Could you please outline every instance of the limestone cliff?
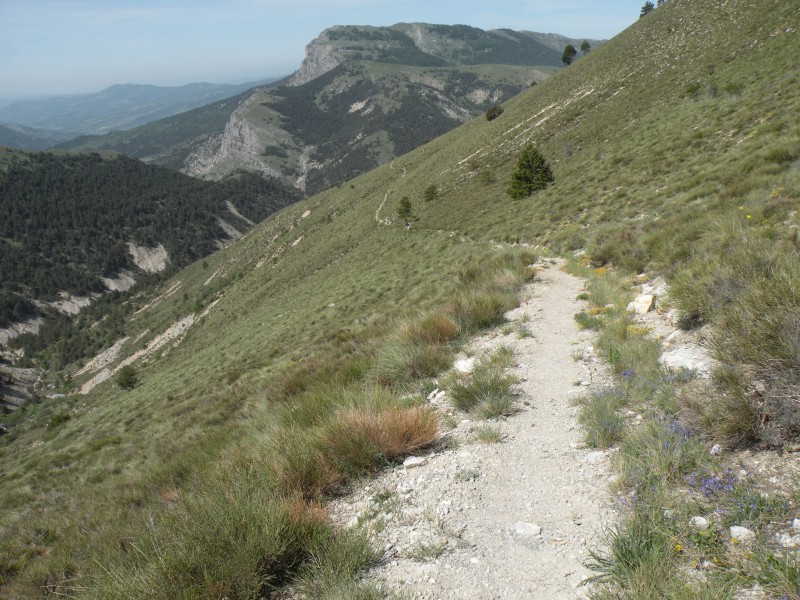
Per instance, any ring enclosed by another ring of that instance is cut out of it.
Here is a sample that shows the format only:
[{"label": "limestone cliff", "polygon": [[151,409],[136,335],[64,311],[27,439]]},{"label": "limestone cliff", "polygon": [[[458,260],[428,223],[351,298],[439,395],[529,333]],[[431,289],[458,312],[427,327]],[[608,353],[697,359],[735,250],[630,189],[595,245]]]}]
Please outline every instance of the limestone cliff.
[{"label": "limestone cliff", "polygon": [[295,86],[303,85],[332,70],[344,61],[344,52],[339,48],[331,44],[329,32],[338,28],[325,29],[321,34],[306,46],[305,51],[306,55],[300,67],[290,80],[290,85]]}]

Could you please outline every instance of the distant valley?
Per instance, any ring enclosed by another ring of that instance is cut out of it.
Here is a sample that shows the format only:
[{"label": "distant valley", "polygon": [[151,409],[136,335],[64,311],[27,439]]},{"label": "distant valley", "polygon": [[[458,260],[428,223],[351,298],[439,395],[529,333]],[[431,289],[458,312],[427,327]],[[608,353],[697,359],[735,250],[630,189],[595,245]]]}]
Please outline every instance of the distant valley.
[{"label": "distant valley", "polygon": [[[98,134],[128,129],[237,95],[243,91],[275,81],[275,78],[236,84],[193,83],[177,87],[133,84],[113,85],[97,93],[64,96],[35,100],[21,100],[0,108],[0,125],[40,129],[40,136],[49,134],[59,141],[85,134]],[[8,138],[0,129],[0,144],[31,149],[43,149],[27,145],[10,143],[14,139]]]}]

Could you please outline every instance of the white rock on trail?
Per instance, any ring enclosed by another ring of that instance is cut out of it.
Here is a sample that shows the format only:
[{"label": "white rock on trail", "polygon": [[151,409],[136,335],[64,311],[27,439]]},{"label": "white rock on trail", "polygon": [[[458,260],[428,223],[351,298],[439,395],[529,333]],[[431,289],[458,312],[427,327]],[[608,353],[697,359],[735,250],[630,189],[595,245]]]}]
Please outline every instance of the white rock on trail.
[{"label": "white rock on trail", "polygon": [[514,533],[523,536],[537,536],[541,534],[542,530],[540,526],[532,523],[523,522],[519,522],[514,524],[513,528]]},{"label": "white rock on trail", "polygon": [[651,294],[640,294],[629,304],[627,308],[629,312],[632,312],[638,315],[644,315],[655,309],[656,297]]},{"label": "white rock on trail", "polygon": [[747,542],[753,540],[755,537],[755,533],[747,528],[740,526],[731,526],[729,530],[731,538],[740,542]]},{"label": "white rock on trail", "polygon": [[459,373],[463,374],[467,374],[472,373],[475,363],[475,358],[467,358],[465,359],[461,359],[456,361],[454,365],[454,369]]}]

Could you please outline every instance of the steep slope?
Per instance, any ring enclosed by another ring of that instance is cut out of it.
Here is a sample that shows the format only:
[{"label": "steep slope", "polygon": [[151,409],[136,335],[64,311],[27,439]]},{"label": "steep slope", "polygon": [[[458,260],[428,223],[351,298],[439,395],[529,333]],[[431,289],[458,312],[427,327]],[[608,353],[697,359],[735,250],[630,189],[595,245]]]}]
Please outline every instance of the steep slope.
[{"label": "steep slope", "polygon": [[[180,124],[177,119],[164,121],[163,126],[172,130],[188,129],[179,144],[162,139],[158,126],[98,138],[80,139],[60,147],[84,150],[112,149],[206,178],[222,178],[239,167],[290,183],[310,195],[347,180],[404,153],[536,83],[561,66],[561,52],[538,41],[535,34],[509,31],[487,32],[467,26],[442,26],[417,23],[382,27],[337,26],[326,30],[306,47],[306,59],[286,85],[257,88],[230,113],[225,105],[226,122],[198,131],[188,123],[207,118],[207,113],[187,114]],[[160,156],[153,151],[161,145]]]},{"label": "steep slope", "polygon": [[128,290],[140,276],[182,267],[213,252],[224,242],[243,236],[255,222],[298,199],[292,190],[245,173],[218,183],[200,181],[172,171],[122,156],[32,153],[7,149],[3,155],[3,168],[0,172],[0,208],[3,214],[0,269],[0,327],[7,328],[14,323],[60,313],[71,316],[103,292]]},{"label": "steep slope", "polygon": [[0,109],[0,123],[9,123],[49,130],[70,132],[72,138],[78,134],[100,134],[115,130],[124,130],[235,96],[245,91],[276,79],[235,84],[193,83],[178,87],[164,87],[151,85],[125,84],[113,85],[95,94],[83,94],[32,101],[19,101]]},{"label": "steep slope", "polygon": [[[140,555],[118,541],[137,536],[136,522],[163,523],[151,515],[174,515],[176,530],[207,497],[211,506],[240,507],[237,502],[272,484],[259,478],[271,469],[261,453],[279,431],[271,416],[296,402],[315,373],[336,373],[357,380],[376,367],[392,318],[443,305],[460,285],[478,278],[498,242],[540,243],[558,251],[584,250],[598,265],[611,263],[635,272],[646,268],[675,280],[695,267],[693,252],[743,271],[748,262],[725,262],[742,240],[756,239],[770,248],[746,271],[756,277],[774,274],[796,277],[799,176],[800,75],[796,66],[798,2],[731,0],[671,0],[589,56],[505,104],[506,111],[491,123],[480,117],[365,175],[279,212],[229,248],[191,266],[163,284],[160,295],[135,299],[137,310],[111,353],[82,370],[72,367],[70,391],[129,360],[139,368],[140,384],[129,393],[97,378],[88,394],[48,399],[15,424],[1,453],[3,522],[9,596],[94,584],[98,561],[124,564],[118,582],[136,581],[172,560],[186,573],[184,560],[208,578],[206,591],[227,582],[224,570],[237,559],[212,536],[171,541],[176,553],[165,557],[157,543]],[[536,143],[553,167],[556,184],[526,200],[513,201],[504,193],[521,147]],[[733,278],[703,280],[718,302],[734,302],[743,282]],[[408,231],[394,212],[401,198],[410,197],[417,219]],[[301,429],[281,439],[280,451],[291,460]],[[269,563],[278,586],[294,572]],[[439,196],[426,204],[422,195],[433,183]],[[797,376],[796,363],[782,363],[791,377]],[[780,296],[793,311],[797,297]],[[197,488],[185,483],[200,472]],[[720,233],[725,227],[736,233],[733,239]]]}]

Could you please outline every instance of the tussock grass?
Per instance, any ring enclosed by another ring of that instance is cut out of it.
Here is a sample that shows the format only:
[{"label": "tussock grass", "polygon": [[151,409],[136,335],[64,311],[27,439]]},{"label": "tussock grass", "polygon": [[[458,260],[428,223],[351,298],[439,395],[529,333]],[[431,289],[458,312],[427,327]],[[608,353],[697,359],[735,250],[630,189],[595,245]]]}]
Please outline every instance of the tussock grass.
[{"label": "tussock grass", "polygon": [[654,420],[645,423],[630,434],[621,445],[619,450],[620,484],[639,491],[682,480],[683,476],[702,467],[708,459],[708,454],[703,444],[689,433],[679,422],[670,420]]},{"label": "tussock grass", "polygon": [[625,591],[625,598],[651,598],[662,597],[661,592],[674,566],[675,550],[670,538],[670,529],[665,521],[662,509],[657,505],[639,505],[630,516],[608,532],[608,550],[606,554],[592,553],[588,566],[599,574],[593,580],[600,582],[613,582]]},{"label": "tussock grass", "polygon": [[487,424],[476,427],[473,431],[475,437],[479,442],[488,444],[499,443],[502,439],[502,433],[500,427]]},{"label": "tussock grass", "polygon": [[[758,440],[760,436],[760,425],[761,413],[755,402],[743,392],[743,385],[737,376],[734,386],[719,380],[730,378],[717,376],[715,386],[699,385],[685,389],[678,399],[677,409],[682,421],[695,431],[704,435],[710,440],[723,444],[729,448],[738,448],[749,445]],[[708,398],[713,393],[713,399]]]},{"label": "tussock grass", "polygon": [[626,426],[625,418],[621,415],[620,410],[626,403],[626,399],[621,390],[617,388],[609,388],[593,393],[587,398],[581,401],[578,416],[578,421],[585,431],[585,439],[587,446],[595,448],[610,448],[623,438]]},{"label": "tussock grass", "polygon": [[326,522],[322,511],[299,500],[277,500],[269,494],[269,489],[251,485],[244,489],[212,484],[202,493],[189,495],[176,512],[167,513],[155,524],[150,539],[143,545],[131,544],[126,553],[126,560],[111,567],[96,583],[93,596],[100,598],[153,598],[254,597],[266,595],[283,581],[288,574],[300,568],[310,546],[320,543],[320,538],[335,535]]},{"label": "tussock grass", "polygon": [[384,464],[394,461],[419,449],[428,446],[435,440],[437,432],[436,418],[430,410],[419,408],[399,408],[388,406],[351,409],[338,415],[325,429],[324,443],[334,463],[344,472],[357,475],[366,473]]},{"label": "tussock grass", "polygon": [[512,386],[517,383],[517,379],[504,371],[510,363],[513,356],[509,351],[508,347],[502,347],[496,352],[484,356],[475,364],[472,374],[453,374],[446,386],[453,403],[458,410],[474,413],[482,418],[489,419],[512,414],[515,409],[515,401]]}]

